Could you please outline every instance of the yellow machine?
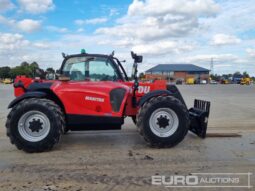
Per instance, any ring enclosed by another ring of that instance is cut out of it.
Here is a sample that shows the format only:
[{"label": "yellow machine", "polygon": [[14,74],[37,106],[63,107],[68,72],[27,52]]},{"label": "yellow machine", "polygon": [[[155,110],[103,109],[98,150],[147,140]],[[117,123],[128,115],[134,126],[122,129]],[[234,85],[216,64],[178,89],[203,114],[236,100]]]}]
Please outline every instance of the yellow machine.
[{"label": "yellow machine", "polygon": [[187,78],[186,80],[186,84],[191,85],[193,85],[195,83],[195,79],[193,78]]},{"label": "yellow machine", "polygon": [[9,78],[7,78],[3,80],[2,83],[7,84],[11,84],[12,82],[13,81]]},{"label": "yellow machine", "polygon": [[229,80],[225,79],[223,79],[219,82],[222,84],[229,84]]},{"label": "yellow machine", "polygon": [[241,85],[250,85],[251,83],[251,78],[245,77],[247,78],[242,78],[240,82]]}]

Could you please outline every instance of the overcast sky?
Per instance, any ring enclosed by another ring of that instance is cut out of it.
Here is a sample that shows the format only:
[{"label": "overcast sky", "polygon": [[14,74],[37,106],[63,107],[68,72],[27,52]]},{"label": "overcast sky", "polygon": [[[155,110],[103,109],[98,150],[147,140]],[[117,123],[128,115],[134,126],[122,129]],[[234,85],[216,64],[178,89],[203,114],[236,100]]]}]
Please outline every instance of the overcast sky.
[{"label": "overcast sky", "polygon": [[99,53],[110,54],[114,49],[119,59],[126,59],[125,68],[131,73],[130,49],[144,55],[144,62],[139,66],[139,70],[143,71],[157,64],[172,63],[192,63],[210,69],[211,58],[214,58],[214,73],[232,73],[236,71],[246,71],[255,76],[255,0],[146,0],[74,0],[42,0],[0,0],[0,66],[14,66],[19,64],[23,61],[38,62],[42,68],[52,67],[56,69],[60,67],[62,61],[61,52],[69,54],[78,53],[84,47],[88,53]]}]

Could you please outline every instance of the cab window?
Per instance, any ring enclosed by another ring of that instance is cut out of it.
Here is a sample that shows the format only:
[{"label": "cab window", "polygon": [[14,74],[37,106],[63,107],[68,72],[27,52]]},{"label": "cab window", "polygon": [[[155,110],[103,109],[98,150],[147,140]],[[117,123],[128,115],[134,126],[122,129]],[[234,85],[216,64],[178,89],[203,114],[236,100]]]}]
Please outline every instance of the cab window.
[{"label": "cab window", "polygon": [[120,79],[120,78],[116,69],[110,59],[97,57],[72,57],[74,58],[69,58],[66,62],[63,69],[63,74],[66,76],[70,77],[71,80],[78,81],[86,80],[93,81],[115,81]]}]

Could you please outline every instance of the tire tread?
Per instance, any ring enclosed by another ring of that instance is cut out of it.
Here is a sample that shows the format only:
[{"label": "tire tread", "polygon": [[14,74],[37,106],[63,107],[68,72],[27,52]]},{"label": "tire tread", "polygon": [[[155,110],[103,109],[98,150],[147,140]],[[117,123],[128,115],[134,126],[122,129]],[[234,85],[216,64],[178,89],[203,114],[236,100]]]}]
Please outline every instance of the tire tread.
[{"label": "tire tread", "polygon": [[[64,114],[61,108],[54,102],[48,99],[29,98],[31,99],[26,99],[22,101],[13,107],[9,114],[8,113],[6,124],[7,133],[6,133],[9,138],[11,143],[16,145],[16,146],[19,150],[23,150],[30,153],[35,152],[40,152],[47,151],[52,149],[54,145],[58,143],[62,132],[63,132],[65,125],[65,121]],[[38,144],[36,147],[32,146],[27,146],[27,144],[23,144],[18,140],[15,137],[11,132],[11,122],[13,119],[13,115],[17,112],[19,112],[23,110],[23,108],[27,106],[29,104],[38,104],[43,106],[47,108],[52,111],[57,124],[54,128],[58,128],[55,132],[53,137],[49,137],[47,141],[47,144]]]},{"label": "tire tread", "polygon": [[145,133],[144,132],[144,128],[146,128],[146,125],[144,125],[144,117],[150,107],[151,107],[159,102],[165,101],[174,103],[175,104],[181,109],[184,114],[183,116],[185,121],[189,122],[189,116],[187,110],[187,109],[181,102],[181,101],[174,97],[170,96],[158,96],[152,98],[146,102],[145,102],[143,106],[141,106],[138,112],[137,117],[137,127],[140,134],[144,139],[151,147],[164,148],[168,147],[172,147],[176,145],[183,140],[186,135],[188,132],[188,126],[186,127],[182,134],[175,143],[169,142],[170,143],[157,142],[153,140]]}]

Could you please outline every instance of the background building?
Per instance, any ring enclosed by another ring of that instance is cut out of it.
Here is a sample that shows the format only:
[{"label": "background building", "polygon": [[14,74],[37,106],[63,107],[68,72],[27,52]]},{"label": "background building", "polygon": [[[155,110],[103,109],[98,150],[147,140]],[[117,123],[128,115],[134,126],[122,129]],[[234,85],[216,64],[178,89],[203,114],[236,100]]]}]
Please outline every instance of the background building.
[{"label": "background building", "polygon": [[177,81],[175,80],[180,80],[185,81],[189,78],[193,78],[196,80],[206,80],[208,83],[209,79],[209,70],[192,64],[160,64],[150,69],[145,72],[145,78],[149,80],[150,79],[163,79]]}]

